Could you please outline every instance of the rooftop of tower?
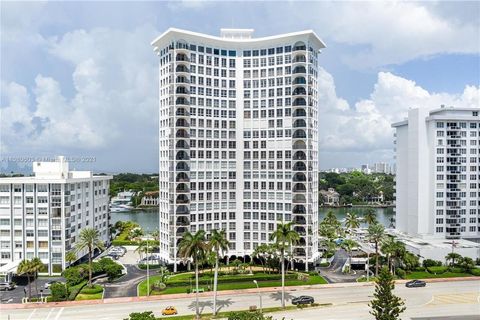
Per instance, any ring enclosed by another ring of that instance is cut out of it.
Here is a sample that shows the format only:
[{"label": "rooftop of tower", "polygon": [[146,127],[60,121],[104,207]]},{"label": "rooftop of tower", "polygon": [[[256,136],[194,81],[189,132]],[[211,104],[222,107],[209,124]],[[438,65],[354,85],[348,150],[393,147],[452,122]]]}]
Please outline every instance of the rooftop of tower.
[{"label": "rooftop of tower", "polygon": [[313,30],[307,30],[270,36],[257,38],[252,37],[255,29],[230,29],[222,28],[220,31],[220,36],[216,36],[175,28],[169,28],[162,34],[151,42],[155,52],[173,41],[198,42],[204,41],[210,45],[222,47],[223,46],[234,46],[239,49],[248,48],[265,47],[265,46],[278,44],[279,40],[292,43],[292,45],[298,41],[309,40],[315,48],[319,50],[326,47],[325,43],[321,40]]}]

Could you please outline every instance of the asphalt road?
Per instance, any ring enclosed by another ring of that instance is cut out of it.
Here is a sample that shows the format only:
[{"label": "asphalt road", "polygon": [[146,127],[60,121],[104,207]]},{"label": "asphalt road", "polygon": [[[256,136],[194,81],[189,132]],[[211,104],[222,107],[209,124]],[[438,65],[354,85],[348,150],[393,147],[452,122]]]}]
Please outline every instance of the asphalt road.
[{"label": "asphalt road", "polygon": [[[104,298],[127,297],[137,297],[137,286],[142,279],[146,277],[146,271],[141,270],[137,269],[135,265],[125,265],[127,269],[127,274],[112,283],[105,282],[104,285],[105,290],[104,294]],[[153,270],[149,273],[152,275],[156,275],[156,270]]]},{"label": "asphalt road", "polygon": [[[480,281],[468,281],[429,283],[423,288],[406,288],[402,285],[397,285],[396,294],[405,299],[407,310],[403,320],[428,317],[455,316],[459,319],[463,316],[471,316],[480,314]],[[191,314],[195,311],[194,295],[188,298],[154,301],[115,303],[106,303],[94,305],[84,305],[65,307],[9,310],[1,310],[0,320],[7,320],[120,320],[126,318],[130,312],[153,311],[158,317],[163,307],[174,305],[178,310],[180,315]],[[334,320],[347,319],[363,320],[372,318],[369,314],[368,303],[371,299],[374,290],[374,286],[360,286],[356,284],[352,284],[339,287],[329,288],[319,286],[311,289],[289,290],[286,296],[289,304],[292,297],[299,295],[312,295],[318,303],[332,303],[332,306],[275,313],[274,317],[280,319],[284,316],[288,319],[303,320],[312,319],[330,319]],[[233,294],[218,296],[220,311],[248,309],[249,306],[258,305],[259,298],[258,294]],[[280,306],[280,292],[262,294],[264,307]],[[204,297],[199,299],[201,312],[208,313],[212,311],[212,297]]]},{"label": "asphalt road", "polygon": [[338,249],[335,253],[334,259],[331,264],[328,268],[320,268],[320,274],[330,283],[337,283],[354,282],[362,275],[366,272],[359,270],[354,270],[357,272],[354,274],[344,274],[341,269],[348,259],[348,255],[346,251],[342,249]]}]

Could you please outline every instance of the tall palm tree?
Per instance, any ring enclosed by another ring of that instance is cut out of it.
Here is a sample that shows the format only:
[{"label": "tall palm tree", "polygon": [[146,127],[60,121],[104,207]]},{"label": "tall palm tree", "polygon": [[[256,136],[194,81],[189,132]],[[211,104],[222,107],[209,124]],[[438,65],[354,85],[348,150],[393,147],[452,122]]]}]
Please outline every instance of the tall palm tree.
[{"label": "tall palm tree", "polygon": [[292,223],[281,224],[281,223],[277,225],[277,229],[270,235],[270,240],[275,242],[278,247],[280,251],[281,268],[282,292],[282,299],[281,303],[283,308],[285,308],[285,258],[285,251],[291,246],[299,241],[300,237],[298,233],[292,229]]},{"label": "tall palm tree", "polygon": [[[35,277],[36,278],[38,277],[38,273],[44,268],[44,265],[40,258],[36,257],[35,257],[30,261],[31,265],[31,270],[33,274]],[[36,294],[38,297],[38,285],[37,281],[35,281],[35,286]]]},{"label": "tall palm tree", "polygon": [[218,267],[220,254],[224,255],[223,254],[228,251],[229,242],[226,238],[226,234],[224,230],[216,231],[218,230],[213,230],[210,238],[209,245],[215,254],[215,262],[214,285],[214,291],[213,310],[213,314],[216,315],[217,311],[216,305],[217,295],[218,269]]},{"label": "tall palm tree", "polygon": [[360,226],[360,222],[358,216],[354,213],[348,213],[346,214],[345,223],[345,227],[351,232],[353,229],[361,227]]},{"label": "tall palm tree", "polygon": [[26,260],[26,259],[21,261],[17,268],[17,274],[20,275],[26,275],[27,277],[29,291],[28,289],[28,298],[31,298],[31,283],[30,278],[33,273],[31,260]]},{"label": "tall palm tree", "polygon": [[341,245],[347,252],[349,260],[349,265],[351,266],[352,253],[353,249],[358,248],[359,244],[355,241],[351,239],[345,239],[342,243]]},{"label": "tall palm tree", "polygon": [[447,261],[451,261],[451,266],[454,266],[456,261],[458,262],[462,257],[460,254],[453,252],[449,253],[448,253],[445,258],[447,263],[449,262]]},{"label": "tall palm tree", "polygon": [[199,289],[198,278],[198,269],[199,263],[204,257],[209,248],[205,238],[205,230],[198,230],[194,235],[188,231],[184,234],[180,243],[179,244],[179,253],[182,258],[187,259],[192,259],[195,265],[196,296],[196,319],[200,319],[198,300],[198,293]]},{"label": "tall palm tree", "polygon": [[363,218],[366,223],[370,226],[370,225],[378,223],[377,222],[377,218],[376,214],[375,209],[371,208],[370,207],[364,215]]},{"label": "tall palm tree", "polygon": [[376,258],[375,267],[375,273],[376,277],[378,275],[379,267],[379,242],[380,244],[385,236],[385,233],[384,228],[382,225],[378,224],[373,224],[368,227],[368,239],[375,244],[375,254]]},{"label": "tall palm tree", "polygon": [[388,237],[385,237],[381,244],[381,249],[380,247],[381,252],[387,256],[388,269],[389,269],[391,273],[392,269],[392,257],[397,249],[397,244],[395,238],[391,236],[386,236]]},{"label": "tall palm tree", "polygon": [[78,241],[75,249],[77,253],[86,249],[88,250],[89,279],[88,286],[92,287],[92,258],[94,250],[98,248],[103,251],[104,247],[102,240],[101,240],[99,231],[93,228],[85,228],[81,230]]}]

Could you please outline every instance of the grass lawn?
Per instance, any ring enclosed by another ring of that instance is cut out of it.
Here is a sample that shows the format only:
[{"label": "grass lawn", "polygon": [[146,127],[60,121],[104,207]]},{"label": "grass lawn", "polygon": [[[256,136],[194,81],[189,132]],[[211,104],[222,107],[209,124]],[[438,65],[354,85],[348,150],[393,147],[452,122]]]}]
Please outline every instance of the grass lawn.
[{"label": "grass lawn", "polygon": [[471,277],[472,275],[473,274],[465,273],[459,273],[447,272],[440,274],[434,274],[424,271],[425,272],[420,271],[416,271],[414,272],[409,273],[406,275],[406,279],[423,279],[438,278],[442,278],[463,277]]},{"label": "grass lawn", "polygon": [[104,292],[99,292],[101,293],[91,294],[85,294],[79,293],[75,299],[75,301],[86,300],[93,300],[102,299],[103,293]]},{"label": "grass lawn", "polygon": [[[264,273],[253,275],[235,275],[236,281],[234,282],[230,282],[226,280],[222,282],[222,277],[232,279],[230,275],[219,277],[218,290],[228,290],[243,289],[256,288],[256,286],[253,282],[257,276],[266,275]],[[149,294],[154,295],[166,294],[185,293],[191,288],[190,282],[193,288],[195,285],[195,280],[190,281],[193,273],[183,273],[172,277],[168,280],[185,280],[183,285],[173,286],[169,286],[167,280],[167,288],[161,292],[153,291]],[[306,281],[294,279],[286,279],[285,284],[287,286],[294,286],[320,284],[326,284],[327,282],[324,278],[318,275],[310,275],[308,280]],[[258,280],[259,287],[272,287],[281,286],[281,275],[273,275],[276,279],[262,280]],[[138,290],[140,296],[146,295],[147,286],[146,279],[139,284]],[[150,285],[156,281],[160,280],[161,276],[152,276],[150,279]],[[200,276],[200,281],[207,281],[212,278],[209,276]],[[199,285],[199,288],[203,288],[206,292],[208,286],[203,283]],[[239,276],[240,277],[244,278],[244,281],[238,281]],[[213,281],[211,286],[213,289]]]}]

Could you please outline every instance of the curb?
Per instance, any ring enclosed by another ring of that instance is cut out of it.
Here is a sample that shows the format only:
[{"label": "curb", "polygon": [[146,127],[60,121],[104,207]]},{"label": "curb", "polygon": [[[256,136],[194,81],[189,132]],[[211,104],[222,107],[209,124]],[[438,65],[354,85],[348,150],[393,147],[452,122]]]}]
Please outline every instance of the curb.
[{"label": "curb", "polygon": [[[193,298],[190,294],[183,293],[179,294],[175,294],[151,296],[131,297],[110,298],[98,300],[71,301],[59,302],[51,302],[39,305],[40,304],[0,304],[0,310],[25,309],[40,308],[63,307],[84,305],[105,304],[132,302],[140,302],[153,301],[170,300],[188,298]],[[374,286],[374,282],[365,282],[359,283],[356,282],[352,283],[320,284],[315,285],[297,286],[292,286],[284,288],[286,292],[292,292],[304,289],[327,289],[353,287],[363,287]],[[480,281],[480,277],[471,276],[473,277],[444,278],[424,279],[423,280],[428,283],[448,282],[469,281]],[[259,290],[255,288],[253,289],[223,290],[217,292],[217,296],[234,295],[258,294]],[[269,287],[265,288],[260,288],[260,292],[275,292],[281,290],[281,287]],[[213,295],[213,292],[205,292],[203,293],[199,293],[199,297],[208,297]],[[396,280],[395,283],[402,284],[411,280]]]}]

